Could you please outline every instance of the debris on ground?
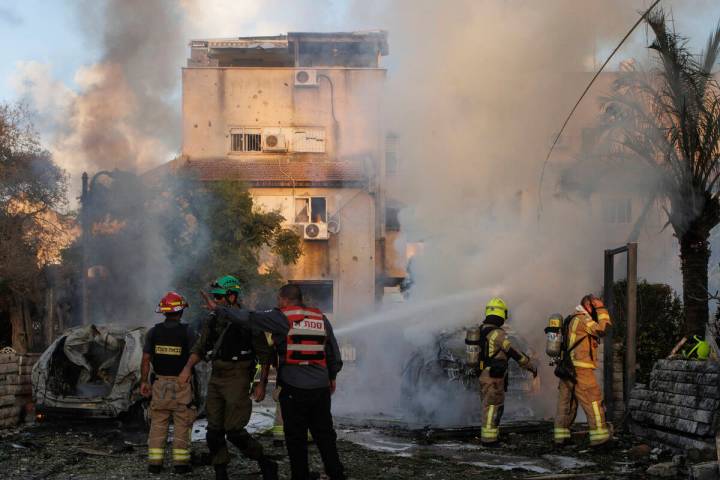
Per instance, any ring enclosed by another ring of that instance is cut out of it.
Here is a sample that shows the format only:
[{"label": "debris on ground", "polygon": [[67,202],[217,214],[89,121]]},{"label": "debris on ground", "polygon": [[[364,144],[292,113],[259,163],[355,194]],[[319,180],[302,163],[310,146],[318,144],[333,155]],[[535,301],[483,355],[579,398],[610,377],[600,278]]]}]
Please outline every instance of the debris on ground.
[{"label": "debris on ground", "polygon": [[[638,451],[647,452],[648,446],[635,445],[630,437],[619,436],[612,448],[601,451],[589,450],[579,438],[573,446],[554,450],[549,432],[508,433],[498,448],[482,447],[477,438],[441,439],[429,444],[421,442],[409,435],[401,436],[392,431],[373,428],[338,425],[340,454],[352,479],[361,480],[388,479],[415,480],[419,478],[446,479],[480,479],[613,478],[647,479],[686,471],[682,466],[682,459],[660,451],[659,461],[653,465],[649,455],[637,456]],[[6,433],[0,444],[0,462],[3,466],[4,478],[9,480],[42,479],[146,479],[146,433],[140,427],[125,425],[115,420],[58,420],[23,427]],[[205,465],[207,448],[202,438],[202,421],[194,430],[193,462],[195,478],[213,478],[212,466]],[[280,462],[281,478],[289,479],[289,465],[284,447],[274,445],[271,436],[260,436],[260,440],[269,454]],[[231,475],[256,474],[258,470],[255,464],[246,460],[231,448],[235,455],[230,466]],[[271,424],[270,406],[260,405],[251,422],[257,433]],[[317,449],[310,447],[311,469],[322,472],[322,464]],[[167,467],[165,473],[156,478],[176,478]]]}]

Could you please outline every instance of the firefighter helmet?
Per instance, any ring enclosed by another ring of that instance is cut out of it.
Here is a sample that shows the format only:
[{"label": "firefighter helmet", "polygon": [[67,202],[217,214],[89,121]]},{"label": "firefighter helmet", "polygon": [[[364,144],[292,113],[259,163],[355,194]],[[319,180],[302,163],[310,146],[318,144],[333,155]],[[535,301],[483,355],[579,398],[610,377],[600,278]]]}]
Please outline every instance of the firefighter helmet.
[{"label": "firefighter helmet", "polygon": [[490,315],[494,315],[500,317],[504,320],[507,320],[509,316],[509,312],[506,304],[501,298],[495,297],[490,300],[487,304],[485,309],[485,313],[486,317]]},{"label": "firefighter helmet", "polygon": [[156,309],[156,313],[167,313],[178,312],[183,310],[189,307],[188,303],[183,296],[175,292],[171,291],[165,294],[160,301]]},{"label": "firefighter helmet", "polygon": [[236,277],[230,275],[226,275],[219,278],[211,284],[210,294],[226,295],[230,293],[234,293],[240,295],[241,291],[240,282]]}]

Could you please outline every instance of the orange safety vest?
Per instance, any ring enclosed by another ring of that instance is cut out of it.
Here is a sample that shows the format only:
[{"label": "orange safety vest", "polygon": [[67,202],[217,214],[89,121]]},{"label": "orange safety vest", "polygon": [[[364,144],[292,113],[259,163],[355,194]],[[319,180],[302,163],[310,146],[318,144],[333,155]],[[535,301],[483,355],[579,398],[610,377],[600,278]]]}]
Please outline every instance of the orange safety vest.
[{"label": "orange safety vest", "polygon": [[309,307],[291,306],[280,308],[288,320],[290,328],[286,338],[286,350],[284,358],[284,365],[317,365],[327,368],[325,346],[327,335],[323,314],[319,309]]}]

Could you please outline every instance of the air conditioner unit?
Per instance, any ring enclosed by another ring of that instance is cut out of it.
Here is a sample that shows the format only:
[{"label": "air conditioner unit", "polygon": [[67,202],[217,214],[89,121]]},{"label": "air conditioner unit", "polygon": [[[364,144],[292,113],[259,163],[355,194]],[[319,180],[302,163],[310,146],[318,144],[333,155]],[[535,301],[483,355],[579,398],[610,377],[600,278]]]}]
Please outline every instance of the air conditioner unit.
[{"label": "air conditioner unit", "polygon": [[264,136],[263,151],[270,152],[284,152],[288,150],[287,143],[283,134],[278,134],[275,133],[271,134],[267,134]]},{"label": "air conditioner unit", "polygon": [[317,72],[314,70],[296,70],[294,76],[294,85],[297,87],[314,87],[318,85],[317,78]]},{"label": "air conditioner unit", "polygon": [[328,227],[326,223],[309,223],[305,225],[303,238],[306,240],[326,240],[329,238]]}]

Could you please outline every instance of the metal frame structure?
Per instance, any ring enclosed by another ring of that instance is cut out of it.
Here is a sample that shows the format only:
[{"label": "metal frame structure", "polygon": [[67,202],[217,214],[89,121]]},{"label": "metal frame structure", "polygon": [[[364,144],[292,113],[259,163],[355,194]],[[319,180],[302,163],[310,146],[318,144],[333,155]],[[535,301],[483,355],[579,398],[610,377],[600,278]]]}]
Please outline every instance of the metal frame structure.
[{"label": "metal frame structure", "polygon": [[[637,323],[637,243],[630,243],[618,248],[604,250],[604,301],[612,317],[615,312],[613,293],[614,275],[614,260],[616,255],[626,253],[627,259],[626,327],[625,344],[624,379],[623,398],[626,404],[630,393],[635,383],[636,371],[636,345]],[[613,378],[614,367],[613,362],[613,327],[609,328],[604,339],[604,353],[603,358],[604,362],[603,383],[604,400],[608,417],[614,417]]]}]

